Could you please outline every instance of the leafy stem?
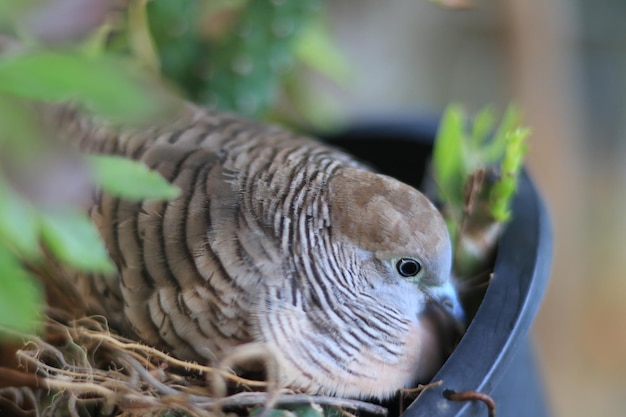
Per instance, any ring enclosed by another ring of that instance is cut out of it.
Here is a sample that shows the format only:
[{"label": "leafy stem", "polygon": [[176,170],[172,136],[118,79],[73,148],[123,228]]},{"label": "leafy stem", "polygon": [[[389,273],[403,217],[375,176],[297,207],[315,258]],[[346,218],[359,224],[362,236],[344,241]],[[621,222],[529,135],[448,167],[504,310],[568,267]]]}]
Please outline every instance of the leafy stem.
[{"label": "leafy stem", "polygon": [[508,107],[500,123],[496,128],[496,117],[490,108],[483,109],[469,122],[465,112],[459,105],[451,105],[445,111],[440,124],[433,154],[434,176],[438,186],[438,198],[443,203],[445,219],[455,247],[454,272],[461,277],[469,277],[481,271],[492,257],[502,226],[511,219],[510,204],[516,192],[518,178],[521,171],[526,150],[526,139],[530,133],[529,129],[520,126],[519,110],[513,105]]}]

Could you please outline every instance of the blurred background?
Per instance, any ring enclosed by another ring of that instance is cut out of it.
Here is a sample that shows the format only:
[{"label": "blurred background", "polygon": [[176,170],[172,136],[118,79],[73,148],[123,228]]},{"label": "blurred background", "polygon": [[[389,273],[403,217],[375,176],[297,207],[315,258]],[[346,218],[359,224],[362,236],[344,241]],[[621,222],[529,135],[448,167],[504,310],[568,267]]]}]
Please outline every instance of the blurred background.
[{"label": "blurred background", "polygon": [[555,416],[626,416],[626,271],[624,267],[626,226],[626,98],[626,2],[616,1],[472,0],[469,10],[445,10],[427,1],[395,0],[382,3],[372,0],[329,2],[329,21],[333,38],[356,70],[350,88],[333,93],[350,119],[383,114],[438,114],[449,102],[457,102],[474,111],[490,103],[500,110],[511,100],[520,103],[526,124],[533,129],[527,164],[550,209],[555,239],[551,281],[533,331],[548,398]]}]

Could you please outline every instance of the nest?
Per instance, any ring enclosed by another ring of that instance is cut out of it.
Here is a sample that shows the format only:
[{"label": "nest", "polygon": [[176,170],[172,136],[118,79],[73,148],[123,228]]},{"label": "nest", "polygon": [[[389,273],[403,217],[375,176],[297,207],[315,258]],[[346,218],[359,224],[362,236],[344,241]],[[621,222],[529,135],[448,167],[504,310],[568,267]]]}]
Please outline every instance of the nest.
[{"label": "nest", "polygon": [[[322,407],[330,407],[347,416],[356,411],[376,415],[386,415],[386,408],[366,402],[330,397],[311,396],[292,392],[280,387],[274,379],[273,363],[261,346],[247,345],[236,351],[217,368],[177,359],[154,348],[121,337],[110,330],[105,319],[97,316],[66,321],[59,319],[63,314],[51,310],[47,315],[44,337],[27,337],[23,346],[16,353],[19,367],[0,369],[2,384],[9,380],[13,386],[0,389],[0,408],[27,416],[155,416],[166,415],[209,416],[231,414],[246,414],[267,415],[275,408],[309,407],[322,416]],[[240,361],[252,358],[262,359],[266,368],[266,380],[244,379],[231,370]]]}]

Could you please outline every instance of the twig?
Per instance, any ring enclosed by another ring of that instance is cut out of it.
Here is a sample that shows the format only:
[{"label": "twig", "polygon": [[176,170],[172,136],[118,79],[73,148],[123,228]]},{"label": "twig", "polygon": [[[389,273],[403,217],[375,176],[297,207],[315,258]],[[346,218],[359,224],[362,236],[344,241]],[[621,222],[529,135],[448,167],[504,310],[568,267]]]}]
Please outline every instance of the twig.
[{"label": "twig", "polygon": [[[302,394],[278,395],[275,400],[275,405],[296,405],[316,403],[320,405],[333,406],[346,409],[371,413],[375,415],[387,416],[387,409],[378,405],[362,401],[332,397],[316,396],[311,396]],[[225,407],[242,406],[251,406],[266,403],[269,393],[243,392],[226,397],[220,400],[221,404]],[[198,403],[198,405],[213,405],[210,398],[207,403],[203,404]]]},{"label": "twig", "polygon": [[90,339],[106,341],[123,350],[139,350],[148,355],[161,359],[167,362],[172,366],[181,368],[190,371],[194,371],[200,374],[211,374],[218,373],[225,378],[233,382],[240,384],[258,388],[263,388],[267,387],[267,382],[263,381],[258,381],[242,378],[229,372],[211,367],[198,364],[177,359],[159,350],[139,343],[131,342],[123,342],[109,335],[99,333],[88,330],[82,330],[82,333]]},{"label": "twig", "polygon": [[[399,409],[401,410],[401,414],[405,409],[404,403],[406,399],[411,399],[411,400],[415,399],[418,395],[424,391],[437,387],[443,384],[443,380],[438,380],[424,385],[420,383],[417,387],[411,388],[405,388],[398,390],[402,395],[399,396]],[[405,398],[406,395],[408,398]]]},{"label": "twig", "polygon": [[158,392],[165,395],[175,395],[179,394],[179,391],[164,384],[152,375],[133,358],[125,352],[120,352],[120,356],[125,360],[127,364],[135,370],[144,380],[157,389]]},{"label": "twig", "polygon": [[446,399],[453,401],[480,401],[484,403],[487,407],[488,411],[488,417],[496,417],[496,408],[495,401],[487,394],[474,391],[468,391],[456,392],[448,389],[444,390],[443,394]]},{"label": "twig", "polygon": [[420,384],[416,387],[412,388],[404,388],[399,390],[401,393],[406,394],[413,394],[420,393],[426,390],[441,386],[443,384],[443,380],[439,380],[426,384]]},{"label": "twig", "polygon": [[74,394],[70,394],[68,402],[68,410],[70,414],[71,417],[80,417],[80,415],[77,409],[77,398]]}]

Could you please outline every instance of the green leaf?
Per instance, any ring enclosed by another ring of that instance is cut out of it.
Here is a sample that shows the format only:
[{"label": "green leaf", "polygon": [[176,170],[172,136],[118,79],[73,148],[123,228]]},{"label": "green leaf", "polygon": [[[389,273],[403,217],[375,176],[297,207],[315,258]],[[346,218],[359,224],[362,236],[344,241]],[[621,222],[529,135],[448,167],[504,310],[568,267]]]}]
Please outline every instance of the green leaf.
[{"label": "green leaf", "polygon": [[115,271],[115,267],[110,260],[97,230],[84,212],[67,210],[60,212],[48,212],[40,214],[41,236],[43,241],[54,255],[63,263],[82,271],[89,271],[105,273],[111,273]]},{"label": "green leaf", "polygon": [[507,108],[500,124],[496,132],[495,133],[490,146],[484,149],[482,153],[482,158],[485,165],[493,164],[502,158],[506,151],[507,143],[507,133],[512,131],[518,127],[521,119],[519,109],[514,104],[510,104]]},{"label": "green leaf", "polygon": [[97,28],[80,42],[79,49],[87,59],[96,59],[104,54],[109,39],[114,30],[112,23],[106,22]]},{"label": "green leaf", "polygon": [[149,0],[130,0],[128,7],[128,32],[129,42],[133,52],[147,68],[151,70],[156,74],[159,70],[159,60],[154,42],[152,38],[148,24],[146,7]]},{"label": "green leaf", "polygon": [[154,91],[153,87],[142,81],[138,74],[133,74],[130,69],[114,59],[104,56],[88,58],[69,52],[36,51],[25,53],[8,55],[0,58],[0,92],[12,94],[25,98],[46,101],[63,101],[74,99],[83,102],[95,112],[115,121],[132,121],[153,117],[163,109],[162,102]]},{"label": "green leaf", "polygon": [[147,199],[173,199],[180,195],[180,189],[166,181],[158,172],[151,170],[142,163],[125,158],[116,156],[101,155],[88,156],[93,172],[95,182],[106,191],[114,195],[125,199],[137,201]]},{"label": "green leaf", "polygon": [[13,22],[13,20],[29,7],[33,5],[37,1],[33,0],[0,0],[0,22]]},{"label": "green leaf", "polygon": [[473,122],[471,137],[471,144],[472,148],[477,148],[483,144],[488,137],[494,127],[495,121],[495,116],[493,110],[489,107],[487,107],[482,110],[474,117]]},{"label": "green leaf", "polygon": [[[38,225],[34,210],[28,201],[16,192],[5,177],[0,173],[0,244],[4,243],[13,250],[28,258],[34,257],[39,254]],[[0,148],[6,161],[18,165],[32,157],[39,144],[39,133],[25,103],[0,94]]]},{"label": "green leaf", "polygon": [[14,338],[20,334],[31,334],[39,331],[42,314],[42,308],[44,301],[43,292],[38,282],[23,269],[19,260],[4,246],[0,244],[0,338]]},{"label": "green leaf", "polygon": [[295,45],[295,55],[304,63],[319,72],[339,85],[344,85],[349,82],[353,73],[347,60],[343,54],[337,49],[330,36],[327,29],[322,23],[319,17],[312,21],[298,38]]},{"label": "green leaf", "polygon": [[514,104],[510,104],[507,108],[501,122],[500,126],[498,130],[497,135],[501,135],[508,131],[512,131],[518,127],[521,121],[521,115],[518,106]]},{"label": "green leaf", "polygon": [[465,115],[463,110],[459,106],[451,105],[444,112],[437,134],[435,144],[433,151],[434,171],[435,178],[438,184],[442,199],[454,205],[462,205],[463,189],[465,179],[464,170],[464,154],[463,156],[465,136],[464,123]]},{"label": "green leaf", "polygon": [[490,204],[490,212],[496,221],[505,222],[509,220],[511,214],[509,209],[510,203],[517,190],[517,182],[519,174],[523,166],[524,155],[527,149],[525,143],[526,139],[530,133],[530,130],[526,128],[518,128],[504,133],[506,147],[505,152],[500,165],[501,178],[493,187],[489,196]]},{"label": "green leaf", "polygon": [[496,222],[507,222],[510,218],[511,214],[509,208],[510,204],[510,200],[515,193],[516,189],[516,184],[510,177],[495,184],[492,189],[491,194],[492,198],[490,200],[489,211]]},{"label": "green leaf", "polygon": [[17,99],[0,94],[0,145],[4,146],[8,144],[8,148],[3,148],[3,152],[11,153],[11,157],[18,157],[29,156],[39,144],[37,139],[41,137],[36,121],[32,116],[32,103],[27,103],[22,100]]},{"label": "green leaf", "polygon": [[25,256],[29,258],[33,257],[39,254],[38,226],[36,214],[31,206],[13,190],[9,186],[0,175],[0,245],[3,242]]},{"label": "green leaf", "polygon": [[504,157],[501,164],[501,169],[504,174],[516,175],[522,167],[523,159],[527,149],[525,142],[530,133],[530,129],[526,128],[517,128],[507,132],[506,137],[507,146]]}]

